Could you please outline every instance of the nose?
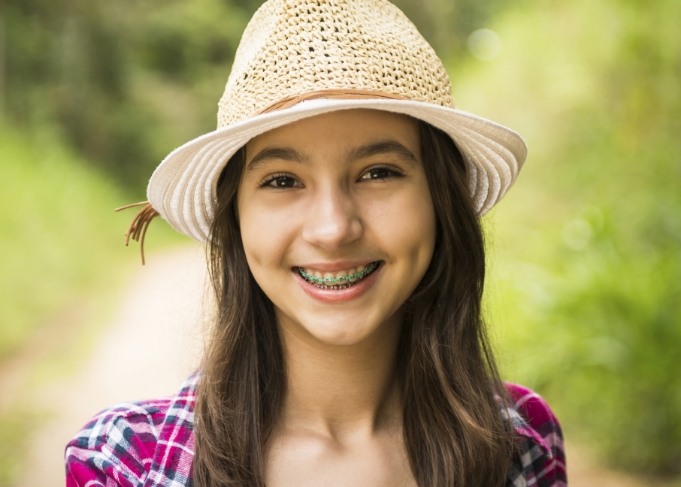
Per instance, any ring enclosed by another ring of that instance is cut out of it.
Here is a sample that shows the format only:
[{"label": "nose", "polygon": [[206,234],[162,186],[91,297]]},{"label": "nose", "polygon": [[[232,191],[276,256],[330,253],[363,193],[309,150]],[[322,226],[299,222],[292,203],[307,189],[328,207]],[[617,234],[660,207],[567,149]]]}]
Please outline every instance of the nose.
[{"label": "nose", "polygon": [[306,209],[302,235],[304,240],[316,246],[332,251],[352,243],[359,239],[364,231],[358,212],[358,206],[348,191],[338,187],[331,188],[327,187],[322,190],[317,191]]}]

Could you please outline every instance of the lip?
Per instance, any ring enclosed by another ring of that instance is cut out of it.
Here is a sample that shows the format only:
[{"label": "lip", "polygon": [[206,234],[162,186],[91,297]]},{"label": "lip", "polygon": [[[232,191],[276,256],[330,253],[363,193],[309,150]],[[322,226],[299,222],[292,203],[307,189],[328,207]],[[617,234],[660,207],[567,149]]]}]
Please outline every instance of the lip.
[{"label": "lip", "polygon": [[295,272],[296,268],[310,269],[321,272],[336,272],[355,268],[362,265],[366,266],[378,260],[358,260],[356,261],[328,262],[324,263],[313,263],[295,266],[291,269]]},{"label": "lip", "polygon": [[[309,296],[318,301],[325,303],[339,303],[348,302],[358,298],[365,294],[372,288],[382,271],[384,262],[379,260],[380,264],[372,273],[357,283],[346,289],[322,289],[308,282],[294,270],[292,270],[295,278],[305,293]],[[305,266],[305,268],[317,270],[321,272],[334,272],[347,269],[361,265],[368,265],[375,261],[359,261],[355,262],[332,263],[318,264]]]}]

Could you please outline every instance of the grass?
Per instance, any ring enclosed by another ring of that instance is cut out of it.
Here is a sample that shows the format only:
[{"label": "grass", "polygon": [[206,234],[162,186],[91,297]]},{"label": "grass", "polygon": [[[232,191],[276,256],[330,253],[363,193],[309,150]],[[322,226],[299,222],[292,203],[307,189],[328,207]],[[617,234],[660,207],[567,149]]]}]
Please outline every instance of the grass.
[{"label": "grass", "polygon": [[[136,250],[123,247],[123,234],[135,210],[116,215],[113,209],[137,198],[127,195],[85,161],[75,155],[61,143],[55,132],[47,128],[28,133],[20,132],[5,124],[0,126],[0,157],[5,186],[0,196],[1,268],[0,293],[6,301],[0,326],[0,364],[20,349],[23,343],[64,305],[84,293],[96,294],[115,288],[116,274],[128,264],[139,262]],[[152,249],[160,241],[163,246],[169,238],[160,225],[153,225],[154,234],[149,243]]]},{"label": "grass", "polygon": [[7,301],[0,324],[0,363],[18,350],[21,346],[61,304],[76,292],[98,284],[95,279],[102,265],[116,267],[116,261],[122,257],[115,249],[115,240],[111,234],[113,217],[111,209],[123,199],[122,194],[65,149],[49,131],[27,134],[18,132],[5,124],[0,131],[0,153],[6,185],[0,197],[0,231],[3,235],[0,258],[3,270],[0,291]]},{"label": "grass", "polygon": [[[73,371],[80,363],[81,350],[87,350],[110,315],[125,276],[140,265],[136,244],[127,249],[123,244],[123,236],[135,210],[116,215],[113,209],[138,198],[129,196],[63,144],[55,130],[45,127],[27,133],[0,121],[0,158],[5,185],[0,195],[0,294],[3,298],[3,311],[0,323],[0,381],[3,385],[3,398],[0,415],[0,485],[9,485],[21,475],[23,453],[32,428],[40,427],[41,412],[34,409],[31,398],[42,386]],[[147,246],[148,252],[176,241],[168,230],[155,222]]]}]

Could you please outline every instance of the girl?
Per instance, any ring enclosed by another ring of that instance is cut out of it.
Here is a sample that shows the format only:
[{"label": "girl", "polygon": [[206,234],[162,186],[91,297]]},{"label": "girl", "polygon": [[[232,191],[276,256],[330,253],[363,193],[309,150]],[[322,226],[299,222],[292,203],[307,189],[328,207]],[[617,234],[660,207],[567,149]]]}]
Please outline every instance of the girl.
[{"label": "girl", "polygon": [[151,176],[147,203],[132,224],[129,236],[142,240],[149,220],[158,214],[181,232],[207,243],[218,306],[212,334],[200,369],[174,398],[121,405],[96,415],[66,448],[67,486],[439,486],[566,485],[561,429],[546,403],[530,390],[500,382],[480,316],[484,274],[484,248],[479,218],[502,197],[516,177],[527,153],[522,139],[511,130],[453,108],[447,72],[431,48],[399,10],[383,0],[269,0],[257,11],[245,31],[219,107],[217,130],[193,140],[172,152]]}]

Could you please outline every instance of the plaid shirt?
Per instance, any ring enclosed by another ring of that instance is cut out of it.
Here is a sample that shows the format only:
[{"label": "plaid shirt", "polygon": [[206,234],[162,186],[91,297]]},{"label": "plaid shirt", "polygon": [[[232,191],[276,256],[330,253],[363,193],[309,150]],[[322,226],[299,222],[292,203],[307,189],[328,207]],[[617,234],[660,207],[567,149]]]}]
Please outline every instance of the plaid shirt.
[{"label": "plaid shirt", "polygon": [[[66,487],[96,487],[180,487],[191,486],[191,470],[194,448],[193,430],[195,390],[198,377],[194,375],[183,386],[179,393],[173,398],[118,405],[96,415],[66,447]],[[513,424],[517,437],[518,449],[508,476],[506,487],[534,486],[551,487],[567,485],[562,435],[559,423],[544,400],[534,392],[522,387],[508,384],[508,391],[514,405],[501,411]]]}]

